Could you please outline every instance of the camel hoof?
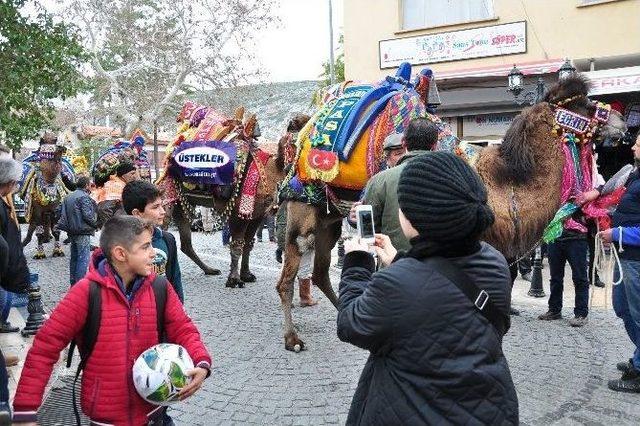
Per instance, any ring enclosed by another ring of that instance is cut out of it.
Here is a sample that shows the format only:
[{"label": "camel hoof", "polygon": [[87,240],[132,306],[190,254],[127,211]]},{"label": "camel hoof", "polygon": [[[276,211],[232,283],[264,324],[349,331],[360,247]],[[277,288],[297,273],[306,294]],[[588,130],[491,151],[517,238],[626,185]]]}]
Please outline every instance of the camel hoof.
[{"label": "camel hoof", "polygon": [[55,249],[52,253],[52,257],[65,257],[64,251],[63,251],[60,249],[56,250]]},{"label": "camel hoof", "polygon": [[47,256],[46,255],[44,252],[36,252],[33,257],[34,260],[37,260],[46,259]]},{"label": "camel hoof", "polygon": [[246,273],[241,273],[240,278],[242,281],[247,282],[255,282],[257,278],[256,277],[255,275],[250,272],[244,272]]},{"label": "camel hoof", "polygon": [[210,276],[220,275],[221,273],[221,271],[217,269],[210,268],[205,270],[204,269],[205,275],[212,275]]},{"label": "camel hoof", "polygon": [[241,288],[245,288],[245,283],[241,280],[242,279],[229,277],[225,285],[228,288],[237,288],[235,287]]},{"label": "camel hoof", "polygon": [[298,353],[301,351],[306,349],[304,342],[295,334],[285,335],[285,349],[293,352]]}]

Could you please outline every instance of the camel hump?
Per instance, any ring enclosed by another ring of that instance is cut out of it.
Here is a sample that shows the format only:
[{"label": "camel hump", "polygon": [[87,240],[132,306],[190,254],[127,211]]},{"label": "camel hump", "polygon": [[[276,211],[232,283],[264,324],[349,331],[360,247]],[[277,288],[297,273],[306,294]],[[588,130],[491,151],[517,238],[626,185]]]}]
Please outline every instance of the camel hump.
[{"label": "camel hump", "polygon": [[235,110],[234,119],[240,122],[242,122],[244,118],[245,110],[245,108],[241,106],[242,107],[239,107]]}]

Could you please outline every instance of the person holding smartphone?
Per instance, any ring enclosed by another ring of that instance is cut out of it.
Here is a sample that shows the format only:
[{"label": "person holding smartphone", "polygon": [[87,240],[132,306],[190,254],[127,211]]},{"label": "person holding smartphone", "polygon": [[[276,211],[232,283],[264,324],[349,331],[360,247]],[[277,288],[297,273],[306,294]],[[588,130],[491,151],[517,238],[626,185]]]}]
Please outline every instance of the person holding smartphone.
[{"label": "person holding smartphone", "polygon": [[494,215],[487,203],[487,192],[478,175],[460,158],[445,152],[431,152],[416,157],[402,169],[397,188],[399,207],[398,218],[404,234],[410,242],[410,251],[397,253],[388,235],[375,235],[374,248],[381,262],[390,266],[376,273],[369,245],[359,239],[345,241],[346,254],[340,283],[337,328],[338,338],[371,352],[352,401],[347,424],[418,424],[467,423],[513,425],[519,422],[518,402],[508,363],[502,351],[502,339],[511,324],[509,316],[511,283],[509,268],[503,255],[487,243],[480,241],[480,235],[494,223]]}]

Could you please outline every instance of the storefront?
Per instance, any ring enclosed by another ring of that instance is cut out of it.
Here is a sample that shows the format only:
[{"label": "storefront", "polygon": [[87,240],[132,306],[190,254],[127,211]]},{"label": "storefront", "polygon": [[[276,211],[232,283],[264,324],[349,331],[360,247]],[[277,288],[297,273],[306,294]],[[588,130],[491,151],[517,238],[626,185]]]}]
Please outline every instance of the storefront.
[{"label": "storefront", "polygon": [[602,146],[597,148],[598,156],[598,163],[601,174],[606,178],[610,177],[624,165],[633,162],[633,154],[631,150],[640,129],[640,66],[634,66],[586,72],[582,73],[592,82],[592,88],[589,94],[591,99],[597,100],[611,104],[613,108],[622,114],[629,130],[626,136],[622,142],[605,141]]}]

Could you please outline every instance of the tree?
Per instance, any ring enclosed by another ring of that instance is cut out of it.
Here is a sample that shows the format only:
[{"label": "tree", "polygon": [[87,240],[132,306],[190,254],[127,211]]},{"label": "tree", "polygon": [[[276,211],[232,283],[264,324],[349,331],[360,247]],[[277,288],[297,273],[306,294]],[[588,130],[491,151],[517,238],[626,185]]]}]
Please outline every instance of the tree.
[{"label": "tree", "polygon": [[64,99],[75,95],[83,86],[83,79],[78,70],[85,57],[76,32],[73,28],[62,23],[55,23],[50,15],[40,8],[32,18],[23,13],[27,0],[0,0],[0,68],[2,72],[0,80],[0,132],[3,132],[7,144],[13,149],[19,149],[25,139],[35,137],[39,131],[46,127],[53,116],[54,110],[51,101],[58,98]]},{"label": "tree", "polygon": [[254,73],[251,50],[255,34],[273,22],[272,12],[278,0],[115,0],[107,2],[100,0],[71,0],[70,12],[81,25],[86,37],[91,58],[93,92],[92,101],[98,112],[108,115],[128,133],[135,128],[156,123],[168,110],[173,117],[180,106],[176,101],[186,94],[201,90],[233,86]]},{"label": "tree", "polygon": [[[314,93],[312,97],[312,104],[318,105],[322,95],[327,87],[331,86],[331,80],[330,63],[328,61],[322,63],[323,71],[319,76],[321,79],[318,84],[318,88]],[[337,55],[334,64],[335,82],[338,83],[345,81],[344,69],[344,53],[343,49],[344,41],[344,37],[341,33],[339,37],[338,44],[336,51]]]}]

